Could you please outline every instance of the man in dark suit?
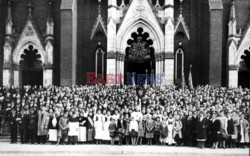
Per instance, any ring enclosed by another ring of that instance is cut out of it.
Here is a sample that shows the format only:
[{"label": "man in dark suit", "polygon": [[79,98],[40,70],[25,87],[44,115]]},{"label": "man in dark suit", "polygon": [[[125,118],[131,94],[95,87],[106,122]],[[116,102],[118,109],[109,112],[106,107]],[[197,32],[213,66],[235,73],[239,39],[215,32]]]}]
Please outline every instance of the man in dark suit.
[{"label": "man in dark suit", "polygon": [[30,138],[29,136],[31,143],[31,144],[35,144],[34,143],[36,137],[37,127],[37,119],[38,121],[37,115],[37,111],[36,113],[33,107],[32,109],[31,107],[29,116],[28,129],[29,134]]},{"label": "man in dark suit", "polygon": [[182,145],[186,144],[186,127],[187,119],[186,115],[187,115],[185,111],[185,113],[181,111],[180,110],[179,114],[181,118],[182,127],[181,132],[182,130],[182,141],[181,145],[184,146]]},{"label": "man in dark suit", "polygon": [[11,138],[11,142],[12,144],[17,143],[17,119],[16,110],[14,109],[12,109],[12,113],[9,118],[10,128]]},{"label": "man in dark suit", "polygon": [[27,134],[28,136],[28,121],[29,119],[27,114],[25,114],[25,110],[23,108],[20,113],[19,115],[18,113],[18,120],[19,118],[18,123],[20,136],[21,142],[22,144],[27,143],[28,139]]}]

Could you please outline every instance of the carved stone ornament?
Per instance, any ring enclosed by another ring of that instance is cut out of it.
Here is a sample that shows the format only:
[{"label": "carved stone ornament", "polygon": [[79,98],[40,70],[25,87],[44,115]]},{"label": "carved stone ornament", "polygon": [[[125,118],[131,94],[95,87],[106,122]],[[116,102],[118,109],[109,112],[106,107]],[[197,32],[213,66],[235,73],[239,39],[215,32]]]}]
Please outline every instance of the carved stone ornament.
[{"label": "carved stone ornament", "polygon": [[26,33],[25,31],[26,36],[33,36],[34,32],[31,26],[28,26],[27,29]]},{"label": "carved stone ornament", "polygon": [[139,0],[138,4],[135,9],[136,9],[137,12],[141,13],[145,11],[145,6],[143,4],[143,0]]},{"label": "carved stone ornament", "polygon": [[140,37],[138,37],[135,43],[132,43],[132,48],[131,46],[130,52],[133,57],[142,59],[143,58],[148,54],[150,53],[149,47],[148,49],[147,47],[147,43],[146,41],[142,41],[142,38]]}]

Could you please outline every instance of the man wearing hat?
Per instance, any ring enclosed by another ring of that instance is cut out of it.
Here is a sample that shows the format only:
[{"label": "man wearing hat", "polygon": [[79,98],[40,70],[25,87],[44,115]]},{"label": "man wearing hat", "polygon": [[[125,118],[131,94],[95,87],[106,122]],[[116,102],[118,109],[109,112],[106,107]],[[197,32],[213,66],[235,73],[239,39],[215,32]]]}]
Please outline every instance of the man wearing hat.
[{"label": "man wearing hat", "polygon": [[40,144],[40,142],[44,144],[46,143],[47,136],[48,132],[49,114],[50,113],[46,112],[46,107],[44,106],[42,106],[38,113],[38,129],[37,133],[38,139],[38,144]]}]

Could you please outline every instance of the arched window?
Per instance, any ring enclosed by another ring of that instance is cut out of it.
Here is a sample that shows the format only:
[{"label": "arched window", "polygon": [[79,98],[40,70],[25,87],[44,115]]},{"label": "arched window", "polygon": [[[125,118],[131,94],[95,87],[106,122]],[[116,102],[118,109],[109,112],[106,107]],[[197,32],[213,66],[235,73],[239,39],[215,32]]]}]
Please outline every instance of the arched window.
[{"label": "arched window", "polygon": [[[102,75],[105,73],[104,72],[104,57],[105,53],[101,47],[99,47],[96,51],[95,65],[95,69],[96,79],[98,74],[103,74]],[[100,71],[98,71],[99,68],[98,67],[101,63],[101,69],[101,73],[100,72]],[[102,61],[99,61],[100,60]]]},{"label": "arched window", "polygon": [[182,79],[182,74],[184,71],[184,53],[182,49],[180,48],[176,51],[175,56],[175,78],[177,81]]}]

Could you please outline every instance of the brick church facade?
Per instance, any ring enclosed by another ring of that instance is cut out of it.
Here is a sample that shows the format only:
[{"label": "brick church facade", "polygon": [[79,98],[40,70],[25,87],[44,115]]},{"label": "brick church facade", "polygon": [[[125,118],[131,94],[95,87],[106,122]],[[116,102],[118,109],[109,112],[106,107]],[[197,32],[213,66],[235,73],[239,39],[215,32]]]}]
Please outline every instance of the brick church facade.
[{"label": "brick church facade", "polygon": [[105,78],[108,74],[119,74],[123,75],[134,72],[138,74],[161,74],[164,85],[181,84],[185,79],[186,83],[191,70],[194,85],[204,85],[237,87],[239,86],[250,87],[250,0],[244,0],[0,0],[0,71],[0,81],[3,86],[40,85],[82,85],[87,83],[87,73],[94,73],[93,77],[103,74]]}]

